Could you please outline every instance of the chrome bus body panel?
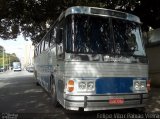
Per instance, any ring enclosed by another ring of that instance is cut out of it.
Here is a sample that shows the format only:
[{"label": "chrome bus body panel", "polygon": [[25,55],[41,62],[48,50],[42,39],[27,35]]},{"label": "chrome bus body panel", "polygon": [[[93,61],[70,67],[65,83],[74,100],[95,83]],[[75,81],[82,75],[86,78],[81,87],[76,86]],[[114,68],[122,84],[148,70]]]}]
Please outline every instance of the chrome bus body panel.
[{"label": "chrome bus body panel", "polygon": [[94,77],[92,78],[105,77],[148,77],[148,65],[142,64],[129,64],[121,63],[123,64],[118,63],[114,63],[96,62],[88,62],[82,61],[84,62],[78,61],[67,61],[65,64],[65,69],[66,67],[65,73],[65,77],[72,78],[83,78],[87,77],[89,78]]},{"label": "chrome bus body panel", "polygon": [[[97,94],[95,90],[95,92],[78,92],[77,87],[76,87],[74,92],[65,92],[64,99],[64,106],[66,109],[73,110],[79,110],[79,108],[84,108],[84,111],[101,110],[119,109],[128,108],[133,108],[144,107],[147,102],[148,98],[148,94],[147,90],[143,92],[133,93],[117,93],[111,94],[113,93]],[[126,77],[143,78],[147,78],[148,76],[148,65],[146,64],[137,63],[133,64],[129,63],[108,63],[100,61],[66,61],[65,64],[65,74],[64,74],[66,79],[85,80],[97,80],[97,78],[104,77]],[[122,98],[125,100],[124,104],[120,105],[109,105],[108,100],[113,98]],[[143,98],[141,100],[141,94]]]},{"label": "chrome bus body panel", "polygon": [[[117,18],[131,21],[139,23],[141,23],[139,17],[136,16],[128,13],[118,11],[109,9],[102,8],[92,7],[76,6],[75,7],[71,7],[67,9],[64,13],[65,13],[65,17],[72,14],[80,14],[93,15],[107,17]],[[62,19],[62,14],[61,17]]]}]

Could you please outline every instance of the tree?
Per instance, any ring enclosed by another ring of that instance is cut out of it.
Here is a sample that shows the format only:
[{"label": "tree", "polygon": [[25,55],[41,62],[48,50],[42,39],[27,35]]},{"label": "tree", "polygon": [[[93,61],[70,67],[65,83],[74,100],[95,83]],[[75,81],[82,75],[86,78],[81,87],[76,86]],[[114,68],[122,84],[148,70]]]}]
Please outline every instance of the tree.
[{"label": "tree", "polygon": [[136,9],[132,12],[141,18],[143,25],[143,30],[147,31],[149,26],[150,26],[155,29],[158,28],[160,28],[160,0],[149,1],[147,0],[141,0],[140,3],[140,5],[136,5],[135,8]]},{"label": "tree", "polygon": [[17,57],[15,53],[10,54],[8,55],[10,58],[10,66],[12,66],[13,62],[20,62],[19,58]]},{"label": "tree", "polygon": [[14,39],[21,33],[26,37],[30,37],[33,42],[34,43],[35,43],[39,42],[49,28],[45,25],[47,24],[51,25],[60,14],[63,11],[69,7],[79,5],[88,6],[101,7],[111,9],[118,9],[118,10],[127,12],[132,13],[139,16],[144,24],[143,27],[144,30],[148,30],[148,26],[153,26],[151,27],[156,28],[160,27],[160,11],[159,4],[160,4],[159,0],[150,1],[144,0],[91,0],[40,0],[1,0],[0,3],[0,20],[1,18],[0,27],[0,37],[3,39]]},{"label": "tree", "polygon": [[3,67],[3,55],[4,57],[4,62],[5,66],[9,66],[7,65],[11,66],[13,62],[19,62],[20,61],[18,57],[17,57],[15,53],[10,54],[5,52],[4,51],[4,56],[3,54],[3,50],[4,50],[3,46],[0,46],[0,67]]},{"label": "tree", "polygon": [[0,52],[2,52],[4,48],[2,47],[4,46],[0,46]]}]

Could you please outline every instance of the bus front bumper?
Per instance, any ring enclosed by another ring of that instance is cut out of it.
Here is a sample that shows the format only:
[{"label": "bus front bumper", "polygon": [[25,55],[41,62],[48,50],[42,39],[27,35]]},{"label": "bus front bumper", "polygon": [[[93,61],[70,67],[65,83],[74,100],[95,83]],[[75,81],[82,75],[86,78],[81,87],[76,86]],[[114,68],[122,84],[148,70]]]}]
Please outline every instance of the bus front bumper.
[{"label": "bus front bumper", "polygon": [[[122,109],[129,108],[135,108],[144,107],[148,100],[148,94],[125,94],[107,95],[84,95],[86,96],[78,95],[71,95],[65,94],[64,107],[69,110],[79,110],[80,108],[84,109],[84,111],[102,110]],[[124,100],[123,104],[110,104],[109,101],[111,99],[117,99],[119,98]]]}]

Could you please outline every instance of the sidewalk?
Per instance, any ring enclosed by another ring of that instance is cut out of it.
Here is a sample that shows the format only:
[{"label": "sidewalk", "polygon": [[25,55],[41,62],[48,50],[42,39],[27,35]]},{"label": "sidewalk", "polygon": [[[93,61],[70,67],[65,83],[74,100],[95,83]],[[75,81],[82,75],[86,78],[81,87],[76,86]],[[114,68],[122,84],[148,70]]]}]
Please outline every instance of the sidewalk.
[{"label": "sidewalk", "polygon": [[151,91],[149,97],[148,105],[146,107],[146,111],[149,112],[156,113],[160,113],[160,88],[151,88]]},{"label": "sidewalk", "polygon": [[7,70],[3,72],[0,72],[0,74],[1,74],[12,71],[13,70]]},{"label": "sidewalk", "polygon": [[[0,74],[2,74],[6,72],[5,70],[4,72],[0,72]],[[7,71],[8,71],[8,70],[7,69]]]},{"label": "sidewalk", "polygon": [[12,70],[8,70],[4,72],[0,72],[0,78],[9,73],[13,71]]}]

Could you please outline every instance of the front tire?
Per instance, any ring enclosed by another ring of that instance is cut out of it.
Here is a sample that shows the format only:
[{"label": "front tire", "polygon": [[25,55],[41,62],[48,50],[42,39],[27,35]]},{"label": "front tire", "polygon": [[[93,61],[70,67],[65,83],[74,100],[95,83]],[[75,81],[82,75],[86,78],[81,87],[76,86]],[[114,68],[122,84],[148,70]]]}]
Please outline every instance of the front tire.
[{"label": "front tire", "polygon": [[54,107],[58,107],[59,106],[59,102],[57,100],[57,95],[55,83],[54,79],[52,77],[51,82],[51,99]]}]

